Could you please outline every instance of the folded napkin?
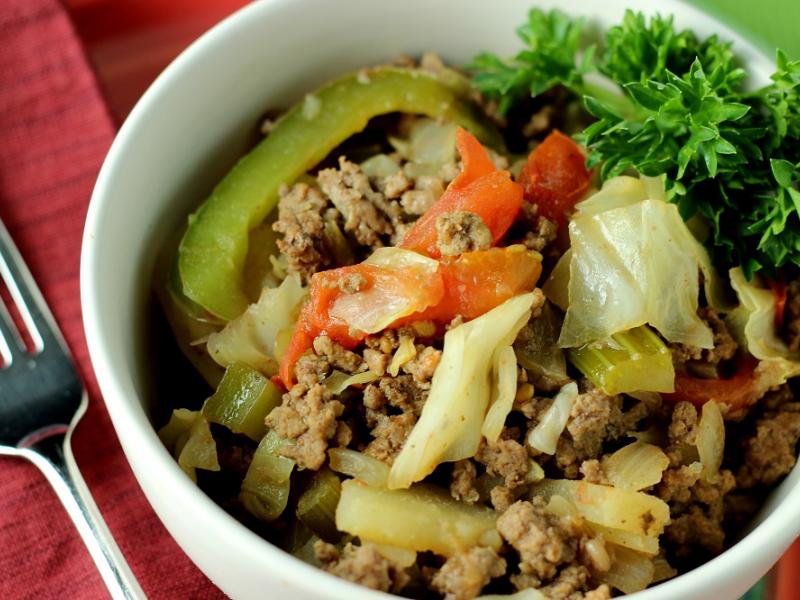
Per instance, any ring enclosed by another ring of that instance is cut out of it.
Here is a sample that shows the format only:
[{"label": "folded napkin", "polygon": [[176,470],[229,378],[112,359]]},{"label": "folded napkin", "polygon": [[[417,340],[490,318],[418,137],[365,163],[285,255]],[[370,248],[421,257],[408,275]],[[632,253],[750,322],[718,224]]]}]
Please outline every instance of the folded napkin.
[{"label": "folded napkin", "polygon": [[[101,163],[115,133],[112,122],[69,19],[58,0],[4,0],[0,5],[0,214],[26,260],[63,331],[90,392],[90,406],[72,441],[78,464],[110,528],[148,597],[161,599],[212,598],[224,597],[194,566],[173,541],[147,503],[126,462],[100,396],[90,366],[82,328],[79,298],[79,256],[82,230],[91,190]],[[108,598],[108,594],[78,534],[43,476],[23,459],[0,457],[0,599],[83,599]]]}]

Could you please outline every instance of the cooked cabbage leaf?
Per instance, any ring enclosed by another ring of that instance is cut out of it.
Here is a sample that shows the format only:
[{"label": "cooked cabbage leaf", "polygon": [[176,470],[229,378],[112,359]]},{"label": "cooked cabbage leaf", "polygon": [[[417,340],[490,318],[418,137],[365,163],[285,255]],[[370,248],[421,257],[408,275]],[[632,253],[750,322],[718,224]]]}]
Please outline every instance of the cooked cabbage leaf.
[{"label": "cooked cabbage leaf", "polygon": [[235,362],[240,362],[269,376],[277,373],[279,361],[282,355],[282,343],[287,334],[290,335],[306,292],[296,274],[285,278],[278,288],[265,288],[257,302],[250,305],[244,313],[226,325],[222,331],[210,335],[207,342],[207,348],[210,355],[218,364],[226,367]]},{"label": "cooked cabbage leaf", "polygon": [[740,266],[729,271],[730,280],[739,300],[740,305],[728,315],[726,321],[740,344],[744,345],[753,356],[761,360],[780,359],[796,362],[800,361],[800,353],[790,351],[786,345],[776,333],[775,322],[776,300],[772,291],[759,285],[759,277],[748,282]]},{"label": "cooked cabbage leaf", "polygon": [[391,470],[388,485],[390,489],[405,488],[429,475],[438,464],[470,457],[476,453],[481,437],[481,428],[491,395],[492,355],[498,347],[510,345],[530,316],[535,294],[529,293],[514,297],[481,316],[450,330],[445,335],[443,353],[432,380],[432,386],[420,418],[407,439]]},{"label": "cooked cabbage leaf", "polygon": [[[724,298],[706,251],[688,230],[675,205],[664,202],[663,193],[652,179],[615,178],[608,181],[598,193],[578,205],[578,213],[569,226],[571,249],[569,262],[568,305],[559,341],[560,347],[575,347],[607,338],[612,334],[646,324],[652,325],[669,341],[704,348],[713,347],[712,331],[698,316],[699,274],[702,270],[708,283],[707,293],[712,304],[724,304]],[[563,302],[563,293],[552,292],[563,288],[564,267],[560,265],[554,273],[563,280],[552,282],[544,289],[554,300]]]}]

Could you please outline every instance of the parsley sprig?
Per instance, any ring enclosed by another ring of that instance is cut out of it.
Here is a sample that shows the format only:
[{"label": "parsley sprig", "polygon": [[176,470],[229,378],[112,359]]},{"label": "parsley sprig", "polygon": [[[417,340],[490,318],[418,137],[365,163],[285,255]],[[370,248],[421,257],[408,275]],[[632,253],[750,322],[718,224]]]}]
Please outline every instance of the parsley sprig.
[{"label": "parsley sprig", "polygon": [[[785,264],[800,265],[800,61],[791,61],[779,50],[771,84],[754,92],[745,91],[745,73],[737,64],[731,45],[713,36],[701,41],[690,31],[677,31],[671,18],[656,16],[650,19],[628,10],[621,24],[607,30],[599,47],[590,44],[583,20],[570,18],[562,12],[532,9],[527,23],[517,30],[526,48],[508,61],[484,52],[473,60],[474,84],[485,96],[497,100],[500,112],[506,112],[526,97],[539,95],[560,85],[583,97],[586,110],[597,119],[578,136],[589,150],[588,165],[598,167],[604,180],[632,168],[648,176],[664,176],[669,198],[678,204],[685,219],[700,213],[711,225],[710,247],[721,266],[742,265],[748,277],[761,269],[772,275]],[[597,84],[598,75],[618,91],[609,94],[609,86]]]}]

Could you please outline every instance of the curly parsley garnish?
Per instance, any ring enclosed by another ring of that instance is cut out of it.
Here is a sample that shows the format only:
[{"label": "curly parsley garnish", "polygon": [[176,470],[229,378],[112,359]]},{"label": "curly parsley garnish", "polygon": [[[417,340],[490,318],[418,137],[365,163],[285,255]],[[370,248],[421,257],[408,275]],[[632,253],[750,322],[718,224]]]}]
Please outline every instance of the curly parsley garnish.
[{"label": "curly parsley garnish", "polygon": [[714,36],[702,41],[689,31],[676,31],[672,18],[651,17],[627,11],[622,24],[608,29],[598,46],[589,44],[583,21],[555,11],[531,10],[526,24],[516,30],[526,47],[510,60],[487,53],[477,55],[471,66],[475,86],[488,98],[496,100],[502,114],[524,99],[560,85],[583,97],[586,110],[597,119],[578,136],[589,150],[588,165],[598,166],[604,180],[632,168],[645,175],[664,177],[670,199],[678,204],[684,219],[700,214],[709,222],[712,234],[708,242],[720,266],[742,265],[748,277],[760,269],[771,275],[786,264],[800,265],[800,61],[791,61],[779,50],[771,84],[752,93],[744,89],[745,72],[738,65],[730,45]]}]

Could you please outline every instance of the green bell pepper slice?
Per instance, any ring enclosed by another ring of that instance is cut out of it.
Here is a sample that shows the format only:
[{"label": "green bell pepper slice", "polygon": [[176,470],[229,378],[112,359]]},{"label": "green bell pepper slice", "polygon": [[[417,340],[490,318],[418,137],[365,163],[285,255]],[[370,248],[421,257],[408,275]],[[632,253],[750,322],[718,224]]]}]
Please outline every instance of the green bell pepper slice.
[{"label": "green bell pepper slice", "polygon": [[447,119],[467,128],[484,143],[497,148],[503,148],[502,138],[467,95],[468,86],[451,70],[440,75],[413,69],[383,66],[346,75],[309,94],[284,115],[270,134],[238,162],[213,191],[211,195],[189,219],[189,226],[179,248],[179,272],[184,294],[209,312],[228,321],[242,313],[249,303],[242,278],[248,248],[248,232],[262,222],[274,207],[281,184],[290,184],[321,161],[338,145],[352,135],[364,129],[372,117],[393,112],[420,114]]}]

